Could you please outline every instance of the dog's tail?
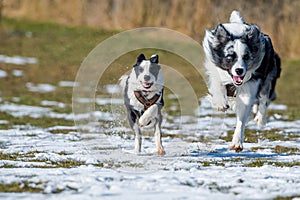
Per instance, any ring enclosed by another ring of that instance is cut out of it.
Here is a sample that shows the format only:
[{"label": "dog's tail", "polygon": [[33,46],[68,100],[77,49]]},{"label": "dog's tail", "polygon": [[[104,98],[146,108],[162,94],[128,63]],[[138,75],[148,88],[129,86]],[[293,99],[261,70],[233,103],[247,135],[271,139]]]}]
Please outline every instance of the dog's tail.
[{"label": "dog's tail", "polygon": [[245,23],[245,21],[238,11],[234,10],[235,11],[232,11],[230,18],[231,19],[229,19],[231,23]]},{"label": "dog's tail", "polygon": [[119,85],[121,86],[123,94],[126,86],[126,83],[129,76],[128,75],[124,75],[120,77],[119,81],[120,81]]}]

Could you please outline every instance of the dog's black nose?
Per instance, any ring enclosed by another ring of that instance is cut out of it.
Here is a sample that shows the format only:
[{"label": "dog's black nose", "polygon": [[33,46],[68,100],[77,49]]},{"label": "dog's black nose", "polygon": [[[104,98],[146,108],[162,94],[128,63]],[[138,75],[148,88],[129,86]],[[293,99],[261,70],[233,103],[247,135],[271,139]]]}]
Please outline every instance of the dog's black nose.
[{"label": "dog's black nose", "polygon": [[148,75],[144,75],[144,79],[145,81],[149,81],[150,80],[150,76]]},{"label": "dog's black nose", "polygon": [[235,69],[235,70],[237,74],[238,75],[242,75],[244,71],[242,68],[239,68]]}]

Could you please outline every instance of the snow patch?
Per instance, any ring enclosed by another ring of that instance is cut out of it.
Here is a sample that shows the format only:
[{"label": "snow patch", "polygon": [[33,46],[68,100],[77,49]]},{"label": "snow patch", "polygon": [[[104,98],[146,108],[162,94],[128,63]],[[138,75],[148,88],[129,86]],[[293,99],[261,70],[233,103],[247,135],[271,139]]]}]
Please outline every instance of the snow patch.
[{"label": "snow patch", "polygon": [[7,72],[3,70],[0,70],[0,78],[8,77],[7,76]]},{"label": "snow patch", "polygon": [[105,85],[105,89],[108,94],[120,94],[121,92],[122,91],[120,86],[118,85],[112,84],[108,84],[110,85]]},{"label": "snow patch", "polygon": [[79,86],[79,83],[71,81],[61,81],[57,84],[61,87],[72,87]]},{"label": "snow patch", "polygon": [[12,71],[12,74],[17,77],[20,77],[24,75],[22,74],[24,74],[22,70],[16,70],[16,69]]},{"label": "snow patch", "polygon": [[8,64],[22,65],[31,64],[35,64],[39,61],[38,60],[37,58],[29,57],[16,56],[12,56],[12,57],[4,55],[0,55],[0,62]]},{"label": "snow patch", "polygon": [[67,106],[65,104],[61,102],[53,101],[43,100],[42,102],[41,100],[41,105],[44,106],[55,106],[60,108],[64,108]]},{"label": "snow patch", "polygon": [[52,92],[56,90],[56,87],[52,85],[48,84],[34,84],[29,82],[25,84],[27,85],[26,86],[29,91],[34,92],[38,92],[45,93]]}]

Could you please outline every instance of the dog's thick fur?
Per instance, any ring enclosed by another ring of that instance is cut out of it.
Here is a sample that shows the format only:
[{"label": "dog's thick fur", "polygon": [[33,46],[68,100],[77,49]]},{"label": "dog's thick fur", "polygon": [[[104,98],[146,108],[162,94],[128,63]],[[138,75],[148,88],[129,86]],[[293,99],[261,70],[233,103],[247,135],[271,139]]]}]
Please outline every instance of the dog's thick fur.
[{"label": "dog's thick fur", "polygon": [[252,111],[256,115],[254,119],[258,125],[264,125],[266,122],[266,110],[271,100],[276,99],[275,88],[276,81],[280,74],[280,59],[274,51],[270,37],[262,33],[256,25],[247,24],[238,11],[232,11],[230,19],[230,23],[218,24],[214,30],[206,30],[203,42],[203,47],[206,55],[205,66],[208,77],[208,84],[209,92],[212,98],[212,107],[220,111],[225,111],[231,107],[236,113],[237,122],[232,141],[232,145],[231,149],[238,152],[243,150],[243,141],[245,125]]},{"label": "dog's thick fur", "polygon": [[158,55],[152,55],[150,59],[146,60],[145,56],[141,54],[137,57],[137,61],[128,77],[126,74],[120,78],[120,84],[123,88],[124,96],[124,102],[127,109],[129,123],[135,134],[135,152],[137,153],[141,152],[141,146],[142,142],[141,135],[141,131],[140,127],[147,126],[154,126],[155,131],[155,139],[157,150],[158,155],[164,155],[165,151],[162,145],[161,137],[162,137],[161,129],[162,117],[161,110],[164,104],[163,99],[163,95],[164,81],[162,71],[160,66],[158,63]]}]

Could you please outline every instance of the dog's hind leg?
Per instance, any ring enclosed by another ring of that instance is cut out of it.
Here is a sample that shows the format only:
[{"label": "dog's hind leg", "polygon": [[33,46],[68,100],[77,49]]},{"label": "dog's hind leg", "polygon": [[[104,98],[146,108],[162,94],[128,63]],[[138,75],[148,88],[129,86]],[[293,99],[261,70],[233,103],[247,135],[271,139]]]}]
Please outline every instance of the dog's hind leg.
[{"label": "dog's hind leg", "polygon": [[243,150],[243,145],[242,145],[244,137],[245,126],[250,115],[252,107],[256,97],[257,90],[259,83],[260,82],[250,81],[243,85],[243,87],[239,88],[239,90],[238,94],[236,98],[236,115],[237,119],[236,126],[233,137],[232,141],[232,145],[231,149],[237,151],[235,152],[239,152]]},{"label": "dog's hind leg", "polygon": [[258,125],[259,126],[263,126],[265,125],[267,121],[266,114],[267,108],[270,103],[271,100],[276,98],[276,94],[273,88],[273,92],[271,87],[275,87],[275,83],[274,86],[272,84],[273,79],[277,80],[270,74],[266,80],[264,82],[258,95],[258,96],[259,101],[258,110],[254,119]]},{"label": "dog's hind leg", "polygon": [[[265,125],[267,120],[266,115],[267,108],[271,101],[275,99],[276,98],[276,94],[275,89],[277,78],[281,77],[280,76],[281,68],[281,61],[279,57],[276,53],[274,54],[273,50],[268,51],[270,54],[270,59],[268,65],[268,70],[266,79],[262,82],[261,88],[258,95],[259,102],[258,111],[254,119],[257,123],[260,127],[261,126]],[[272,49],[272,44],[271,47]]]},{"label": "dog's hind leg", "polygon": [[259,97],[259,101],[258,110],[255,116],[254,120],[257,124],[259,127],[260,125],[260,127],[265,125],[267,120],[266,117],[266,113],[267,107],[269,103],[268,104],[268,99],[266,95],[264,95]]}]

